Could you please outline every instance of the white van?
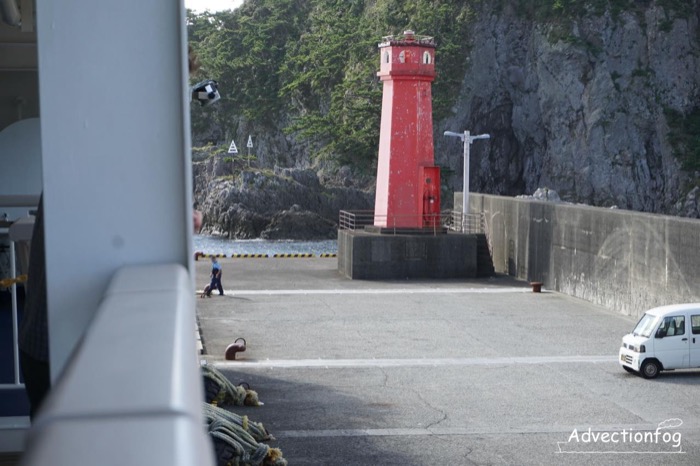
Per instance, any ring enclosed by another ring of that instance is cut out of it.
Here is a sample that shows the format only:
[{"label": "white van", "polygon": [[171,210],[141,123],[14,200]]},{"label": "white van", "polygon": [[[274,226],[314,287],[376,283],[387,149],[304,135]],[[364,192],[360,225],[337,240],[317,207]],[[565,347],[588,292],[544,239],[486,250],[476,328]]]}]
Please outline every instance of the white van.
[{"label": "white van", "polygon": [[669,370],[687,368],[700,368],[700,303],[689,303],[663,306],[648,310],[641,318],[631,334],[625,335],[622,340],[622,345],[619,351],[619,362],[622,367],[629,372],[638,372],[644,377],[650,379],[655,378],[661,370]]}]

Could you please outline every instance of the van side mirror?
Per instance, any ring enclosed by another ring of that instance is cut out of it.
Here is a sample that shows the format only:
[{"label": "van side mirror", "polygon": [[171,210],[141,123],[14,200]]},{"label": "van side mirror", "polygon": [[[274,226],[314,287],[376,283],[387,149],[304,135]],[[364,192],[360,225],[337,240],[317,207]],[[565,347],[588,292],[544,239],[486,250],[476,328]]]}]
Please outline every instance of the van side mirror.
[{"label": "van side mirror", "polygon": [[665,337],[665,330],[662,328],[658,328],[656,332],[655,337],[660,339]]}]

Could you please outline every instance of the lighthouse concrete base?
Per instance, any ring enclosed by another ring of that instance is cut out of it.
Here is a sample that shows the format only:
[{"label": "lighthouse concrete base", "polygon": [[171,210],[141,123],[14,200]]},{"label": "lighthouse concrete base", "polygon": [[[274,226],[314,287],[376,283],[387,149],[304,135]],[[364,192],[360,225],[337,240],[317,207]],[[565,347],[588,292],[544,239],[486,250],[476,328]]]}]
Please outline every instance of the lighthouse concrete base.
[{"label": "lighthouse concrete base", "polygon": [[351,279],[368,279],[366,280],[421,278],[475,278],[477,274],[477,235],[454,233],[450,232],[436,235],[416,234],[385,234],[360,230],[338,230],[338,271]]}]

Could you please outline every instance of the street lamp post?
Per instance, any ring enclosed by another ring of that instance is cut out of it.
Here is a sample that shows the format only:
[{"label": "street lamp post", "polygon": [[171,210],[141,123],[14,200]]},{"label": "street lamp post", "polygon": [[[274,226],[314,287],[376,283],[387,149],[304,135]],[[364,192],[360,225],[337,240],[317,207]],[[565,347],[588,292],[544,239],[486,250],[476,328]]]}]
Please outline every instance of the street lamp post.
[{"label": "street lamp post", "polygon": [[444,136],[457,137],[463,141],[463,155],[464,159],[463,176],[463,189],[462,212],[462,232],[464,233],[466,230],[467,215],[469,202],[469,171],[470,147],[473,141],[479,139],[490,139],[490,134],[484,134],[471,136],[469,131],[465,130],[464,133],[459,133],[448,131],[444,131]]}]

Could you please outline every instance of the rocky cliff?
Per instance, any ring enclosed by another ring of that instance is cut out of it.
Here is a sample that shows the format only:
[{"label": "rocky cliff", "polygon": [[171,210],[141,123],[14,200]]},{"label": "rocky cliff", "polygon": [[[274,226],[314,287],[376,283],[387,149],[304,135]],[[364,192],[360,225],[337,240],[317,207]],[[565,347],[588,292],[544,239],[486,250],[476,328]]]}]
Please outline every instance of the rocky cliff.
[{"label": "rocky cliff", "polygon": [[367,210],[373,208],[374,199],[372,192],[348,185],[354,183],[349,178],[340,176],[322,183],[315,171],[308,169],[265,169],[236,166],[221,155],[211,155],[207,159],[195,162],[193,168],[196,208],[203,212],[203,224],[202,233],[241,239],[261,238],[266,239],[331,239],[337,236],[339,210]]},{"label": "rocky cliff", "polygon": [[[507,5],[497,14],[484,7],[474,24],[467,71],[451,116],[437,125],[437,134],[450,130],[491,133],[492,140],[474,142],[471,154],[471,186],[474,191],[514,195],[533,192],[543,186],[555,189],[567,201],[653,212],[684,214],[693,210],[685,208],[686,196],[700,177],[698,173],[682,171],[678,150],[668,138],[673,129],[668,116],[672,113],[687,115],[700,107],[700,56],[697,1],[688,17],[678,17],[655,2],[637,2],[649,5],[634,11],[584,16],[565,24],[541,23],[526,19]],[[460,148],[457,142],[436,136],[436,151],[440,162],[460,172]]]},{"label": "rocky cliff", "polygon": [[[532,194],[540,187],[557,191],[563,201],[700,218],[700,52],[700,1],[642,0],[623,2],[629,8],[615,9],[616,2],[605,2],[608,8],[567,15],[561,12],[540,17],[522,9],[523,4],[542,6],[536,2],[495,0],[475,2],[468,32],[462,39],[466,44],[461,89],[449,98],[453,101],[450,114],[433,122],[436,161],[448,176],[443,181],[443,201],[451,202],[451,190],[462,191],[462,146],[458,139],[442,137],[444,130],[491,134],[491,139],[476,141],[471,148],[470,179],[471,191],[508,195]],[[196,198],[205,215],[205,232],[241,237],[290,235],[281,225],[303,215],[313,215],[334,223],[340,209],[373,208],[372,183],[354,185],[350,175],[328,186],[311,154],[317,148],[288,130],[297,110],[286,110],[262,123],[238,117],[232,122],[208,124],[194,139],[228,145],[232,137],[241,142],[253,133],[260,171],[226,172],[221,155],[195,165]],[[438,45],[436,62],[437,80],[441,79],[440,31],[418,30],[422,34],[435,35]],[[285,215],[273,222],[275,215],[287,211]],[[366,59],[376,61],[378,56],[373,54]],[[294,167],[282,171],[275,166]],[[309,217],[300,224],[313,223]],[[214,117],[207,121],[225,121]]]}]

